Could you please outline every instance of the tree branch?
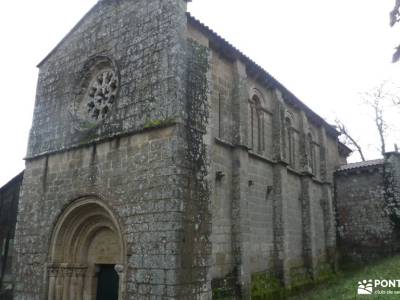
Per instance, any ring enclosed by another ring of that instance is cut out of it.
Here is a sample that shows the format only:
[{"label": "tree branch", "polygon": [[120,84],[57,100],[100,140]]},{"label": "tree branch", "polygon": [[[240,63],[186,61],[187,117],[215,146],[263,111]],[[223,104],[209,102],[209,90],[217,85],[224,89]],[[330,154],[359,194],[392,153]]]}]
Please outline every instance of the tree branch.
[{"label": "tree branch", "polygon": [[399,23],[400,15],[400,0],[396,0],[395,5],[393,9],[390,13],[390,26],[394,26],[398,21]]},{"label": "tree branch", "polygon": [[384,102],[388,100],[395,101],[394,96],[386,92],[386,87],[385,89],[386,82],[383,82],[382,84],[374,89],[370,92],[365,93],[364,99],[364,103],[371,107],[374,113],[374,122],[379,135],[380,143],[380,151],[383,156],[386,152],[386,134],[388,126],[384,117]]},{"label": "tree branch", "polygon": [[335,120],[335,121],[337,129],[341,135],[343,135],[345,138],[344,144],[351,147],[355,147],[360,156],[362,161],[364,161],[366,160],[361,147],[357,141],[353,138],[344,124],[338,119]]}]

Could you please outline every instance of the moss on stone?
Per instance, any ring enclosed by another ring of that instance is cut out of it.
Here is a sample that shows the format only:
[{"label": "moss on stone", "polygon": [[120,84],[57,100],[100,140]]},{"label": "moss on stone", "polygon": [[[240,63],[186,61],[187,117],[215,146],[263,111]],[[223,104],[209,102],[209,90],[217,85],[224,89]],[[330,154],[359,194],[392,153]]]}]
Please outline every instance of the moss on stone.
[{"label": "moss on stone", "polygon": [[209,89],[208,75],[209,67],[209,50],[205,47],[195,42],[188,41],[187,50],[186,99],[185,112],[183,120],[185,124],[186,145],[185,162],[188,170],[187,179],[188,181],[187,192],[185,196],[185,214],[184,229],[185,241],[182,247],[184,253],[191,253],[191,256],[185,256],[185,260],[192,270],[198,268],[199,272],[193,277],[193,271],[189,274],[193,282],[199,283],[199,288],[203,288],[200,285],[207,280],[208,274],[208,269],[203,267],[209,256],[211,249],[211,243],[210,238],[211,231],[210,190],[208,182],[208,159],[207,146],[205,142],[205,137],[209,116],[209,105],[208,101]]},{"label": "moss on stone", "polygon": [[214,278],[211,282],[213,300],[228,300],[239,299],[239,292],[237,284],[237,279],[236,277],[237,271],[236,269],[223,278]]},{"label": "moss on stone", "polygon": [[212,290],[212,294],[213,300],[224,300],[233,299],[234,295],[232,291],[232,289],[225,287],[221,287],[219,288],[215,288]]},{"label": "moss on stone", "polygon": [[251,281],[251,299],[256,300],[274,300],[285,299],[285,295],[286,293],[284,288],[282,284],[279,279],[275,278],[272,274],[264,273],[256,273],[252,274]]},{"label": "moss on stone", "polygon": [[145,123],[144,128],[144,129],[155,128],[165,127],[166,126],[171,125],[175,123],[175,119],[173,118],[165,118],[167,119],[155,120],[150,120]]},{"label": "moss on stone", "polygon": [[318,283],[323,282],[335,277],[336,275],[336,273],[331,265],[327,263],[320,263],[318,267],[318,273],[317,277],[315,281]]},{"label": "moss on stone", "polygon": [[303,266],[299,267],[292,267],[290,270],[290,274],[291,284],[290,289],[291,291],[295,291],[302,288],[307,287],[313,284],[313,282],[310,271],[309,271]]},{"label": "moss on stone", "polygon": [[294,268],[293,267],[290,273],[291,281],[291,287],[287,291],[286,295],[290,296],[294,296],[305,291],[312,289],[323,283],[329,282],[337,277],[337,275],[333,268],[331,264],[327,263],[319,263],[317,269],[316,278],[313,279],[310,272],[306,271],[308,270],[300,267]]},{"label": "moss on stone", "polygon": [[84,131],[88,130],[92,130],[98,126],[98,124],[86,121],[81,121],[79,125],[80,129],[80,130]]}]

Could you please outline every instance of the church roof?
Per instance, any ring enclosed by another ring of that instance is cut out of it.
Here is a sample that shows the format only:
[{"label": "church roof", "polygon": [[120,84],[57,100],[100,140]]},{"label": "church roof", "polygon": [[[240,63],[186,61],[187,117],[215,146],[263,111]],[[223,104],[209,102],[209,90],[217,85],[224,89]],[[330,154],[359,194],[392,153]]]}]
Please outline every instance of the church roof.
[{"label": "church roof", "polygon": [[0,193],[1,193],[11,186],[15,184],[17,182],[22,182],[24,173],[24,171],[21,172],[13,178],[7,182],[7,183],[0,187]]}]

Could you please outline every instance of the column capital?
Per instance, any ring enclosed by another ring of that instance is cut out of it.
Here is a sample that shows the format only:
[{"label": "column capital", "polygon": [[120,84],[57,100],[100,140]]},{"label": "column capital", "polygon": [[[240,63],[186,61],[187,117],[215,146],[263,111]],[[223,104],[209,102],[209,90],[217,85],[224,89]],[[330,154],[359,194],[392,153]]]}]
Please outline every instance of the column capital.
[{"label": "column capital", "polygon": [[73,271],[74,269],[71,267],[63,267],[62,270],[62,274],[66,277],[72,277]]},{"label": "column capital", "polygon": [[52,264],[53,265],[48,265],[47,270],[48,268],[48,276],[51,277],[57,277],[58,274],[60,269],[58,265]]},{"label": "column capital", "polygon": [[114,268],[117,273],[119,274],[123,273],[125,268],[124,267],[122,264],[116,264]]},{"label": "column capital", "polygon": [[88,267],[84,266],[77,266],[73,268],[73,272],[76,277],[84,277],[87,271]]}]

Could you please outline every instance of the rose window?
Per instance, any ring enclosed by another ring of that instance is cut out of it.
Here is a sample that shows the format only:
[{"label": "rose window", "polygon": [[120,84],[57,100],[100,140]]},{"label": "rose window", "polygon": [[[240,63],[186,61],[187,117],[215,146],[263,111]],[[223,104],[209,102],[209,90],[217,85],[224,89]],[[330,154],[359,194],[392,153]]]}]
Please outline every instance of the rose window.
[{"label": "rose window", "polygon": [[102,70],[93,78],[89,85],[87,95],[87,112],[92,120],[97,121],[101,121],[106,117],[115,101],[118,89],[118,79],[114,71],[110,70]]}]

